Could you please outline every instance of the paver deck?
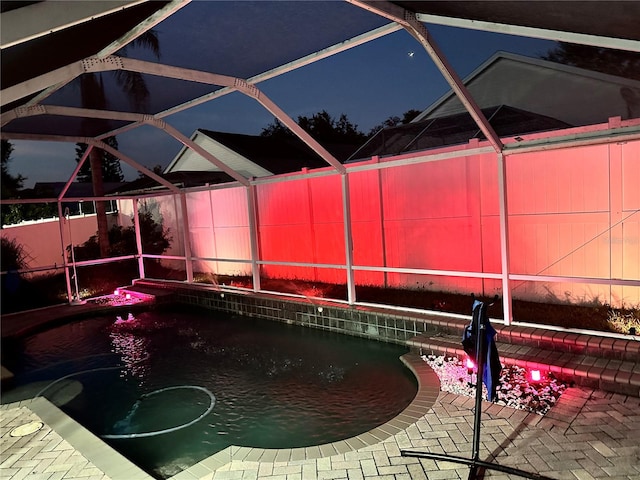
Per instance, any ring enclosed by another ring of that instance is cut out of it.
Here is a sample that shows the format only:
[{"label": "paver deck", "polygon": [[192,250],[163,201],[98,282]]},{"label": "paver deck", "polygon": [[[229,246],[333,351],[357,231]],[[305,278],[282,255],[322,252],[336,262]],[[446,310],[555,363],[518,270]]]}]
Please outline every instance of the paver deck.
[{"label": "paver deck", "polygon": [[[558,479],[640,479],[640,399],[578,387],[568,389],[553,408],[544,416],[484,402],[480,455],[481,459]],[[461,479],[468,477],[469,467],[455,463],[403,456],[401,450],[415,450],[467,457],[471,455],[474,399],[442,392],[432,407],[414,423],[378,443],[342,453],[311,459],[296,457],[282,462],[276,457],[271,461],[233,460],[212,471],[202,468],[199,474],[185,471],[173,479],[227,480],[233,479],[297,480],[354,479],[379,480]],[[41,418],[27,405],[5,406],[0,411],[0,478],[13,480],[40,479],[151,480],[144,474],[130,469],[126,461],[107,449],[97,453],[83,454],[63,437],[73,434],[73,429],[62,436],[47,425],[37,432],[24,437],[11,437],[10,432],[15,427]],[[492,478],[521,478],[487,470],[484,476]]]}]

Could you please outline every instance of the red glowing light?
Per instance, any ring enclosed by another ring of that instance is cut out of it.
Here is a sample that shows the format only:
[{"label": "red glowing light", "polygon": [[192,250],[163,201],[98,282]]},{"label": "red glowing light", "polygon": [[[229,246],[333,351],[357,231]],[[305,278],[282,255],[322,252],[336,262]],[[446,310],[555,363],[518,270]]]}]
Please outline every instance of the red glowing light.
[{"label": "red glowing light", "polygon": [[470,370],[475,368],[475,364],[474,363],[471,359],[467,357],[466,360],[466,368]]},{"label": "red glowing light", "polygon": [[127,299],[131,299],[131,294],[129,293],[127,293],[125,297]]},{"label": "red glowing light", "polygon": [[114,291],[114,295],[116,295],[116,296],[120,295],[120,293],[119,289],[115,289]]},{"label": "red glowing light", "polygon": [[532,381],[537,382],[541,380],[541,372],[538,370],[532,370],[531,373],[531,377]]}]

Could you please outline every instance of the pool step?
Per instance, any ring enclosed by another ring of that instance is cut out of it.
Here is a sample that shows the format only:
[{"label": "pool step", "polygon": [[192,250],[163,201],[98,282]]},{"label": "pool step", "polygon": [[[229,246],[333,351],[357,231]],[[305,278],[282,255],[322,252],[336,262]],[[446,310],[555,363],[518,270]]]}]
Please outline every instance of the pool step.
[{"label": "pool step", "polygon": [[0,383],[3,388],[10,384],[14,377],[14,374],[5,367],[2,365],[0,365],[0,379],[1,379]]},{"label": "pool step", "polygon": [[130,293],[152,297],[154,303],[158,304],[163,303],[169,303],[175,300],[175,293],[170,290],[151,286],[136,282],[132,285],[119,288],[119,291],[123,293]]}]

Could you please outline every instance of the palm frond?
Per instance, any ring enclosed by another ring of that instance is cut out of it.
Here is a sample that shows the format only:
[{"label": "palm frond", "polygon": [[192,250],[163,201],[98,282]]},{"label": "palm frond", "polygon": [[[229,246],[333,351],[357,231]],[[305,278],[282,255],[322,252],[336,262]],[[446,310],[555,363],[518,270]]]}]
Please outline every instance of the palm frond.
[{"label": "palm frond", "polygon": [[136,110],[145,113],[148,106],[150,94],[144,78],[141,73],[123,70],[116,70],[114,73],[117,82],[127,96],[131,104]]},{"label": "palm frond", "polygon": [[148,30],[143,34],[136,38],[132,43],[134,46],[139,47],[145,48],[151,51],[158,60],[160,60],[160,43],[157,34],[154,30]]}]

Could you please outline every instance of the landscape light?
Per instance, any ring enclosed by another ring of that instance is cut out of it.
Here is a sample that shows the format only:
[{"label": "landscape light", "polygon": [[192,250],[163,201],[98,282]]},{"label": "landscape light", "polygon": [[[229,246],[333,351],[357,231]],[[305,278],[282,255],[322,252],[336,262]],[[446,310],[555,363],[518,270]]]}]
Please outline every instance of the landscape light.
[{"label": "landscape light", "polygon": [[537,382],[539,382],[541,379],[541,374],[540,370],[532,370],[531,373],[531,377],[532,381]]},{"label": "landscape light", "polygon": [[475,368],[475,364],[474,363],[471,359],[472,358],[467,357],[466,360],[466,366],[468,370],[472,370]]}]

